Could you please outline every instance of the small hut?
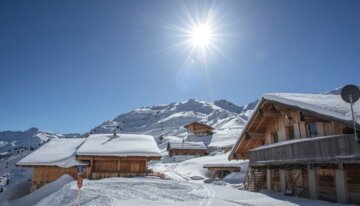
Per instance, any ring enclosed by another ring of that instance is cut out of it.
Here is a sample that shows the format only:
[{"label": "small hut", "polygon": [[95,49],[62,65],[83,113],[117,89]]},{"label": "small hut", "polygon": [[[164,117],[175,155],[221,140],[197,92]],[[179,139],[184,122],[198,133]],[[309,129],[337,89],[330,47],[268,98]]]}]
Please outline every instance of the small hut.
[{"label": "small hut", "polygon": [[193,122],[184,126],[186,128],[188,133],[192,133],[197,136],[207,136],[213,134],[213,129],[212,127],[202,123],[197,122]]},{"label": "small hut", "polygon": [[221,179],[225,177],[227,175],[233,172],[240,172],[241,168],[239,163],[227,163],[223,164],[205,164],[204,163],[203,168],[209,169],[207,170],[211,171],[211,178],[213,179],[217,179],[215,178]]},{"label": "small hut", "polygon": [[203,142],[189,142],[183,141],[185,142],[168,142],[167,151],[168,149],[169,155],[170,157],[178,155],[188,155],[199,156],[203,156],[207,154],[207,149]]}]

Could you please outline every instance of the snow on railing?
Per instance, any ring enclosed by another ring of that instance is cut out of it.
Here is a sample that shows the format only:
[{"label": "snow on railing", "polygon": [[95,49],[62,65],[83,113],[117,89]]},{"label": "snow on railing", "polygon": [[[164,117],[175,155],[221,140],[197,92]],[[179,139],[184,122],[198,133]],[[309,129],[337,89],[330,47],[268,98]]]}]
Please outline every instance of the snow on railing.
[{"label": "snow on railing", "polygon": [[299,141],[295,141],[281,142],[281,144],[276,144],[263,146],[250,151],[249,154],[250,164],[255,165],[280,164],[289,163],[302,163],[338,161],[346,159],[354,159],[360,157],[360,146],[355,139],[354,135],[336,135],[334,136],[320,137],[304,139],[299,139]]}]

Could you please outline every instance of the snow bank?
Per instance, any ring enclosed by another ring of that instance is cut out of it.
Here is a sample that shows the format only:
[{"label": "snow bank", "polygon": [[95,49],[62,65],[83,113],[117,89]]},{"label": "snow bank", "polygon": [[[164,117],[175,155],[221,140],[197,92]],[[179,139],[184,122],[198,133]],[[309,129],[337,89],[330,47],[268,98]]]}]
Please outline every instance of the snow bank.
[{"label": "snow bank", "polygon": [[148,135],[128,134],[119,134],[115,137],[113,137],[113,134],[91,134],[81,146],[76,153],[78,155],[87,155],[110,156],[136,156],[157,157],[161,157],[161,154],[153,136]]},{"label": "snow bank", "polygon": [[217,131],[214,133],[210,143],[208,146],[209,147],[216,147],[220,148],[227,147],[234,145],[237,140],[240,136],[242,129],[227,129],[229,130]]},{"label": "snow bank", "polygon": [[76,159],[75,154],[77,148],[84,142],[85,138],[71,139],[67,139],[69,138],[64,139],[58,138],[60,139],[53,139],[21,160],[16,165],[28,166],[35,165],[48,165],[57,166],[65,168],[72,167],[72,166],[84,164]]},{"label": "snow bank", "polygon": [[192,142],[202,142],[207,146],[211,143],[213,136],[214,135],[202,136],[197,136],[193,134],[190,133],[188,134],[183,138],[187,141]]},{"label": "snow bank", "polygon": [[5,192],[0,193],[0,205],[4,202],[10,200],[16,199],[22,197],[26,195],[30,192],[31,188],[31,182],[25,182],[20,184],[19,184],[10,189],[5,191]]},{"label": "snow bank", "polygon": [[[65,174],[55,181],[47,184],[27,195],[17,199],[5,201],[0,205],[7,206],[19,206],[30,205],[34,205],[41,200],[46,197],[57,191],[70,182],[73,182],[74,179],[69,175]],[[16,187],[15,186],[14,190],[20,189]],[[47,205],[51,205],[53,204],[49,204]]]},{"label": "snow bank", "polygon": [[248,161],[243,160],[233,161],[229,161],[227,158],[229,153],[225,153],[227,154],[223,154],[214,156],[207,156],[196,158],[178,163],[173,169],[175,172],[184,177],[187,178],[194,180],[198,180],[207,179],[210,177],[210,173],[207,168],[203,168],[204,164],[232,164],[236,163],[240,166],[242,171],[243,171],[243,165],[247,165],[245,169],[247,170],[247,167]]}]

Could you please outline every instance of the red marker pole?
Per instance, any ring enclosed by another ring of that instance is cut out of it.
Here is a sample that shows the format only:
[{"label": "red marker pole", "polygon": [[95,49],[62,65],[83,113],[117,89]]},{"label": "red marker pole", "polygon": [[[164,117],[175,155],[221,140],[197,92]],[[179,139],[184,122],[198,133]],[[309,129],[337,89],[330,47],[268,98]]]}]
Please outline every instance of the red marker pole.
[{"label": "red marker pole", "polygon": [[77,182],[78,192],[77,201],[77,205],[80,206],[80,196],[81,188],[83,184],[83,176],[82,178],[83,170],[84,169],[83,166],[79,165],[77,167],[77,173],[78,171],[77,178]]},{"label": "red marker pole", "polygon": [[83,179],[81,175],[83,174],[79,173],[78,174],[77,182],[78,190],[78,195],[77,202],[78,204],[76,205],[80,206],[80,193],[82,185],[82,183]]}]

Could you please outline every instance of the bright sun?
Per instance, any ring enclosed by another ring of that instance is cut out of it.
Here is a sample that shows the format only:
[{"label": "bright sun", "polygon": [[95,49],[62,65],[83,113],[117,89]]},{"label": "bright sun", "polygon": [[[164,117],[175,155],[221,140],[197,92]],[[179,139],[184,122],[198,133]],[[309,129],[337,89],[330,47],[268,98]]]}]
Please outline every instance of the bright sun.
[{"label": "bright sun", "polygon": [[191,30],[190,36],[192,44],[196,47],[200,47],[205,48],[203,47],[208,47],[211,42],[213,39],[213,34],[211,28],[208,24],[201,24],[193,27]]},{"label": "bright sun", "polygon": [[175,44],[171,45],[170,44],[169,48],[181,48],[185,49],[188,54],[185,61],[188,62],[194,63],[193,59],[203,60],[198,62],[202,62],[203,65],[207,65],[207,60],[214,56],[215,54],[219,54],[226,57],[225,54],[220,47],[224,42],[223,38],[229,35],[222,32],[224,25],[222,25],[221,21],[223,17],[218,15],[218,12],[210,8],[206,10],[197,11],[195,10],[190,10],[184,5],[180,5],[181,7],[182,14],[178,24],[165,24],[164,27],[168,29],[173,30],[177,32],[174,36],[181,37],[176,39],[180,41]]}]

